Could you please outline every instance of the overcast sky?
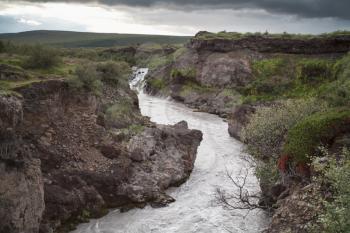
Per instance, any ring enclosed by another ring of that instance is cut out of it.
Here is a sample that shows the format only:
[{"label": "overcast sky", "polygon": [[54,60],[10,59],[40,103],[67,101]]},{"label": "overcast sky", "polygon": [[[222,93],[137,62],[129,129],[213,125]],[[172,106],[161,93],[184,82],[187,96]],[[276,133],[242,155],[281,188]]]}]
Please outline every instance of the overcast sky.
[{"label": "overcast sky", "polygon": [[0,33],[47,29],[48,30],[60,30],[102,32],[129,33],[182,35],[192,35],[201,30],[211,31],[215,32],[224,30],[228,31],[251,32],[260,31],[302,33],[320,33],[338,30],[350,30],[350,0],[65,0],[29,0],[25,1],[9,0],[0,0]]}]

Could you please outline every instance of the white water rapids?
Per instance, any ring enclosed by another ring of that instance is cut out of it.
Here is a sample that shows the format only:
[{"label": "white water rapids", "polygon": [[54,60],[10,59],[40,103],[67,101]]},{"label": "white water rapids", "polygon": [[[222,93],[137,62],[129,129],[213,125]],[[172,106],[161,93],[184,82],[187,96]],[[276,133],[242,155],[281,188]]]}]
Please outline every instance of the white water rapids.
[{"label": "white water rapids", "polygon": [[[227,171],[232,172],[233,176],[239,175],[241,170],[247,167],[246,161],[241,158],[243,145],[229,136],[227,123],[217,116],[205,113],[195,112],[181,104],[169,100],[147,95],[141,91],[138,96],[141,111],[143,115],[151,117],[151,121],[161,124],[174,124],[182,120],[187,121],[190,128],[201,130],[203,134],[203,140],[199,148],[194,170],[186,183],[179,187],[169,189],[167,193],[177,200],[165,208],[154,209],[148,206],[143,209],[134,209],[122,214],[117,210],[112,211],[106,216],[96,220],[92,220],[88,223],[79,225],[77,230],[72,233],[231,233],[253,233],[260,232],[266,227],[267,219],[263,212],[253,211],[248,214],[245,210],[230,211],[223,208],[215,201],[215,191],[217,187],[235,192],[235,189],[227,176]],[[131,83],[133,87],[140,85],[149,69],[140,69],[135,72],[135,77]],[[252,190],[258,190],[258,184],[256,178],[250,173],[246,184]]]}]

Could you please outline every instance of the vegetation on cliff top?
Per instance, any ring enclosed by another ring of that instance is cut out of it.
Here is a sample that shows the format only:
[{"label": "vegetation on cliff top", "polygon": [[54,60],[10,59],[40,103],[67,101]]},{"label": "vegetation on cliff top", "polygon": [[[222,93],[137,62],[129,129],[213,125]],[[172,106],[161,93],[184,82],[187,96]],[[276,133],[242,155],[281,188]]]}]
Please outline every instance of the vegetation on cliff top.
[{"label": "vegetation on cliff top", "polygon": [[131,72],[129,64],[123,61],[116,59],[105,59],[97,50],[95,56],[89,56],[92,54],[79,50],[65,50],[52,48],[40,45],[20,45],[8,42],[6,43],[1,43],[2,53],[0,53],[0,65],[2,66],[0,82],[0,89],[2,94],[11,94],[15,88],[22,86],[29,85],[34,82],[40,82],[55,79],[64,79],[69,80],[70,86],[77,90],[82,89],[87,91],[91,91],[97,95],[102,91],[102,81],[114,86],[127,87],[128,83],[128,76]]},{"label": "vegetation on cliff top", "polygon": [[281,34],[275,34],[267,32],[261,33],[262,32],[249,33],[229,32],[223,31],[216,33],[209,32],[205,31],[203,31],[196,34],[195,39],[206,40],[220,39],[237,40],[257,36],[268,38],[277,39],[287,39],[302,40],[319,39],[323,39],[335,37],[340,36],[350,36],[350,31],[337,31],[329,33],[324,33],[319,35],[303,34],[292,34],[285,32]]},{"label": "vegetation on cliff top", "polygon": [[292,128],[288,132],[286,141],[284,147],[284,154],[292,156],[295,162],[309,162],[310,156],[318,155],[316,149],[321,145],[328,146],[336,136],[341,135],[350,131],[350,111],[346,110],[338,109],[334,109],[323,113],[317,113],[300,121]]},{"label": "vegetation on cliff top", "polygon": [[[311,58],[294,59],[285,60],[281,57],[258,61],[252,65],[257,80],[245,90],[245,97],[260,96],[254,100],[264,101],[268,106],[259,108],[252,116],[249,123],[243,131],[244,139],[248,145],[247,149],[254,156],[262,159],[257,165],[256,174],[265,190],[272,190],[276,184],[283,184],[288,186],[288,179],[305,179],[310,174],[310,163],[312,162],[313,169],[311,174],[314,180],[313,185],[319,186],[316,201],[317,205],[322,207],[311,224],[307,226],[310,232],[344,232],[349,229],[350,223],[348,219],[349,212],[348,199],[350,186],[344,181],[350,179],[347,171],[349,164],[348,150],[350,143],[347,139],[350,134],[350,113],[348,109],[350,102],[349,81],[350,53],[341,58],[330,60]],[[281,75],[289,82],[277,82],[275,77]],[[276,168],[280,170],[281,175],[276,177]],[[280,91],[284,84],[289,88]],[[265,87],[266,83],[271,84],[269,89]],[[345,147],[345,153],[338,152]],[[324,152],[328,149],[333,152]]]}]

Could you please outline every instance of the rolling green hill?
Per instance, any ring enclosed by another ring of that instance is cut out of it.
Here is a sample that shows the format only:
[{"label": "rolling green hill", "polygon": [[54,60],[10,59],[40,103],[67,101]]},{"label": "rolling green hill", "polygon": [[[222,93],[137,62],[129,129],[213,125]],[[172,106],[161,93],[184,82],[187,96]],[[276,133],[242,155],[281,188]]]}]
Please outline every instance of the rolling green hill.
[{"label": "rolling green hill", "polygon": [[59,47],[67,47],[71,48],[80,47],[101,47],[122,46],[146,43],[169,44],[181,44],[187,42],[191,37],[181,36],[146,35],[138,34],[127,34],[105,33],[74,32],[68,31],[47,31],[42,30],[40,31],[30,31],[26,32],[14,33],[0,34],[0,40],[5,40],[12,41],[18,43],[34,44],[38,43],[51,45]]}]

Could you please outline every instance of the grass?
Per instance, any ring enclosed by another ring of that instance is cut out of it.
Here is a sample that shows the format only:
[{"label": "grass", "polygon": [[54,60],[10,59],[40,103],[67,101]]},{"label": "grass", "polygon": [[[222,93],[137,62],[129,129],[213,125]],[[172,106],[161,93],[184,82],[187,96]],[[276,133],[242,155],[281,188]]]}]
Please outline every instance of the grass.
[{"label": "grass", "polygon": [[182,87],[182,89],[180,93],[181,96],[185,96],[190,94],[193,93],[197,93],[201,94],[208,93],[212,92],[216,90],[215,88],[202,86],[195,82],[186,82]]},{"label": "grass", "polygon": [[17,33],[0,34],[0,40],[11,41],[18,43],[29,44],[35,44],[39,43],[44,44],[51,45],[59,47],[76,48],[83,47],[107,47],[131,45],[142,44],[146,43],[161,44],[182,44],[187,42],[191,37],[179,36],[148,35],[136,34],[127,34],[105,33],[72,32],[68,31],[44,31],[33,31]]},{"label": "grass", "polygon": [[288,56],[282,55],[274,55],[274,57],[267,59],[253,61],[251,66],[254,79],[255,80],[245,87],[239,90],[243,96],[242,99],[244,103],[253,103],[261,101],[270,101],[280,99],[308,97],[317,96],[320,90],[335,80],[339,71],[340,65],[336,66],[337,63],[333,60],[317,58],[313,58],[297,55],[292,55]]}]

